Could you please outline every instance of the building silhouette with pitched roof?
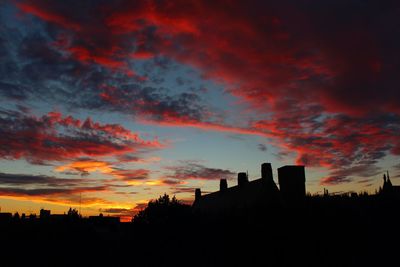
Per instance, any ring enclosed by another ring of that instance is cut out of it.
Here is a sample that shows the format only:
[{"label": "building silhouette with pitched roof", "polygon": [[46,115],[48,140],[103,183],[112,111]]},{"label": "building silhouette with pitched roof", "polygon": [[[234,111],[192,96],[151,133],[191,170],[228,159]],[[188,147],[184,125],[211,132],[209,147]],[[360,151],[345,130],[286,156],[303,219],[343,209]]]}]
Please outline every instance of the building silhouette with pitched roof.
[{"label": "building silhouette with pitched roof", "polygon": [[278,177],[280,189],[273,180],[273,173],[271,163],[263,163],[261,166],[261,178],[249,182],[247,173],[242,172],[238,173],[237,185],[232,187],[228,187],[227,179],[220,179],[220,189],[218,191],[204,195],[201,194],[201,189],[196,189],[195,194],[195,200],[193,204],[193,208],[195,212],[207,214],[216,214],[220,215],[227,214],[239,215],[251,209],[265,208],[269,207],[273,208],[278,207],[300,207],[304,202],[306,193],[305,190],[305,175],[304,166],[296,165],[284,166],[278,169]]}]

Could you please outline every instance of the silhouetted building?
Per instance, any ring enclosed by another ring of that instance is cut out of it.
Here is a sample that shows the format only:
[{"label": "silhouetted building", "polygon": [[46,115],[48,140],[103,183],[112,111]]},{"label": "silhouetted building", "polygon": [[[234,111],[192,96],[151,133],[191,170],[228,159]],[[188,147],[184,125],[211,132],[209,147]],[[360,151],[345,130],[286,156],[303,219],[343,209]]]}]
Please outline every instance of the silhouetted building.
[{"label": "silhouetted building", "polygon": [[118,224],[120,221],[120,217],[108,216],[102,216],[104,215],[100,213],[99,216],[90,216],[88,217],[88,221],[95,224]]},{"label": "silhouetted building", "polygon": [[12,217],[12,213],[4,212],[0,212],[0,222],[7,222],[11,221]]},{"label": "silhouetted building", "polygon": [[50,214],[50,220],[53,222],[65,222],[68,218],[69,217],[65,214]]},{"label": "silhouetted building", "polygon": [[237,185],[229,188],[226,179],[221,179],[219,191],[201,196],[201,189],[196,189],[195,194],[195,200],[193,204],[193,208],[195,212],[217,214],[240,214],[256,207],[276,207],[282,205],[278,188],[273,180],[272,168],[270,163],[264,163],[261,167],[261,178],[249,182],[247,173],[242,172],[238,173]]},{"label": "silhouetted building", "polygon": [[18,212],[15,212],[13,216],[14,221],[15,220],[19,220],[20,218],[20,216]]},{"label": "silhouetted building", "polygon": [[280,191],[285,205],[290,207],[303,206],[306,194],[305,181],[305,171],[304,166],[292,165],[289,165],[278,168],[278,178]]},{"label": "silhouetted building", "polygon": [[392,183],[390,179],[389,172],[387,172],[387,176],[385,173],[383,176],[383,185],[379,193],[387,197],[393,197],[400,198],[400,186],[396,186],[392,185]]},{"label": "silhouetted building", "polygon": [[51,212],[50,210],[41,209],[40,212],[40,219],[43,220],[48,220],[50,218]]}]

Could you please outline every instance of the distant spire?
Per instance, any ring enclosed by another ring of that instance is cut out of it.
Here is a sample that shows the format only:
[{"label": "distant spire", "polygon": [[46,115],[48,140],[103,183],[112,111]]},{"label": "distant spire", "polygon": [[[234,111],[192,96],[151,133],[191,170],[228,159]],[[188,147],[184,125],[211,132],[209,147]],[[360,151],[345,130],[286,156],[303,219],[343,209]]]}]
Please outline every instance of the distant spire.
[{"label": "distant spire", "polygon": [[383,175],[384,184],[386,184],[386,174]]},{"label": "distant spire", "polygon": [[387,182],[390,187],[392,186],[392,184],[389,177],[389,173],[387,170]]}]

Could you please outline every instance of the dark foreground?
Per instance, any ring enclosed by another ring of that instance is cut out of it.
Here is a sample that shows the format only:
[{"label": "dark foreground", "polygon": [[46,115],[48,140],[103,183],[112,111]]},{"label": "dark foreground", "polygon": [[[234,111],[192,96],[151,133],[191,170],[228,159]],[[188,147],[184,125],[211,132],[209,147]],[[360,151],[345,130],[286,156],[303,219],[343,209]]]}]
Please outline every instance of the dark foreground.
[{"label": "dark foreground", "polygon": [[188,209],[179,214],[163,214],[163,219],[145,223],[122,223],[90,222],[85,220],[67,219],[59,221],[37,220],[11,221],[1,222],[1,266],[233,266],[398,266],[400,257],[399,211],[397,203],[383,203],[370,198],[325,200],[321,199],[308,200],[306,207],[298,209],[287,209],[249,210],[242,214],[216,217],[195,215]]}]

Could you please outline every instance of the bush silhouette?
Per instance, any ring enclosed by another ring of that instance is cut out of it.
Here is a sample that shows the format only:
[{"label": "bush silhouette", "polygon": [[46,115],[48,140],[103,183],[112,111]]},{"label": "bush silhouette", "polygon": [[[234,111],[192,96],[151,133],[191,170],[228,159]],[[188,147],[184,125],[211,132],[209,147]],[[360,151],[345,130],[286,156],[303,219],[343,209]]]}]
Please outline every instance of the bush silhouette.
[{"label": "bush silhouette", "polygon": [[151,200],[148,204],[148,206],[133,217],[132,222],[136,225],[176,225],[185,222],[190,219],[191,213],[191,207],[178,201],[175,196],[171,199],[168,194],[164,194],[164,195],[155,200]]}]

